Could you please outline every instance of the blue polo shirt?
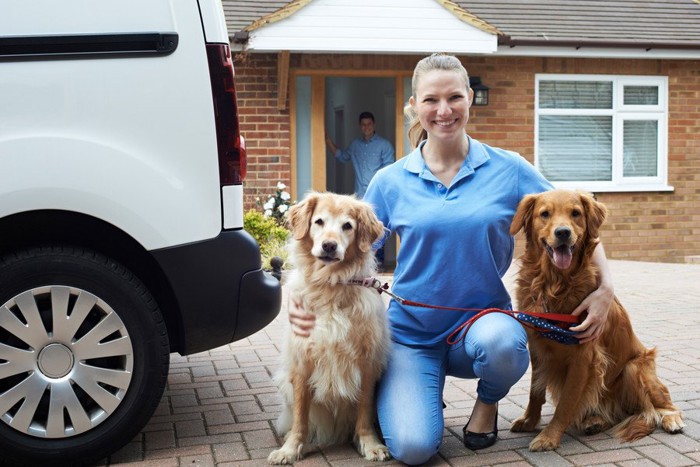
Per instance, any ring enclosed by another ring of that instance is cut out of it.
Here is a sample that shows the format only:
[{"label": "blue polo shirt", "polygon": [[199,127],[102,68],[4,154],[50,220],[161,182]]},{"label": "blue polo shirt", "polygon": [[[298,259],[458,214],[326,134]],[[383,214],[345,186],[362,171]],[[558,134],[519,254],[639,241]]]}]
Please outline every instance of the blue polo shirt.
[{"label": "blue polo shirt", "polygon": [[[502,280],[513,258],[514,240],[508,231],[519,201],[527,194],[549,190],[553,187],[530,163],[516,153],[491,147],[469,137],[469,154],[448,189],[430,171],[424,161],[421,150],[425,142],[404,158],[379,171],[371,181],[364,199],[373,205],[379,218],[390,231],[395,231],[401,240],[392,290],[397,295],[408,300],[430,304],[466,308],[512,308],[511,299]],[[389,318],[393,339],[401,343],[430,345],[445,340],[450,333],[474,313],[404,306],[392,299],[389,306]]]},{"label": "blue polo shirt", "polygon": [[358,138],[353,140],[346,150],[337,149],[335,157],[342,162],[352,162],[355,175],[355,192],[359,198],[363,197],[370,181],[378,170],[389,165],[395,161],[395,154],[394,149],[389,141],[379,136],[375,133],[368,141],[363,138]]}]

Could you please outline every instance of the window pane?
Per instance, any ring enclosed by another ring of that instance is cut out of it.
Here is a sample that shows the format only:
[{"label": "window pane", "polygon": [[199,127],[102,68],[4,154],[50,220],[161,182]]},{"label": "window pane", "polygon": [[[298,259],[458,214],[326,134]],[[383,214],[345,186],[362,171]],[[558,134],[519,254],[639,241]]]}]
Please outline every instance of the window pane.
[{"label": "window pane", "polygon": [[647,121],[635,120],[626,120],[623,126],[623,177],[652,177],[657,175],[658,133],[658,121],[654,120]]},{"label": "window pane", "polygon": [[541,116],[539,128],[539,169],[546,178],[551,181],[610,181],[612,177],[612,117],[606,116]]},{"label": "window pane", "polygon": [[624,105],[658,105],[658,86],[624,86]]},{"label": "window pane", "polygon": [[610,81],[601,82],[587,81],[540,81],[539,86],[539,107],[545,109],[612,109],[612,93],[613,87]]}]

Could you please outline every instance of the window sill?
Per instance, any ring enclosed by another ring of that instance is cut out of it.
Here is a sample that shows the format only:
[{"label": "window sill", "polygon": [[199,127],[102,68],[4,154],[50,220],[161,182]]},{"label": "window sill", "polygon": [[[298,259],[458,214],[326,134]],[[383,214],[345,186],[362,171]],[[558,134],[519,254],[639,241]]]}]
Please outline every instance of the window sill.
[{"label": "window sill", "polygon": [[590,182],[552,182],[555,188],[590,191],[596,193],[610,193],[633,192],[672,192],[675,190],[673,186],[665,185],[646,185],[640,184],[620,185],[602,184]]}]

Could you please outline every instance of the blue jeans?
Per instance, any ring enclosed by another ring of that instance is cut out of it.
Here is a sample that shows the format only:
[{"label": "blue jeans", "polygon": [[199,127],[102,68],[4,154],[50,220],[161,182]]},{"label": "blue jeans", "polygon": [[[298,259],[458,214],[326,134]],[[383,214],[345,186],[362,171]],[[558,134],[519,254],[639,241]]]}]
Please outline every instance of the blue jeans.
[{"label": "blue jeans", "polygon": [[446,375],[470,379],[478,378],[477,395],[484,403],[491,404],[502,399],[527,370],[529,362],[526,332],[519,322],[512,317],[499,313],[491,313],[480,318],[472,325],[463,341],[451,346],[445,342],[428,347],[408,346],[393,342],[388,366],[377,387],[378,418],[385,443],[394,458],[410,465],[416,465],[426,462],[437,453],[441,445],[444,426],[442,396]]}]

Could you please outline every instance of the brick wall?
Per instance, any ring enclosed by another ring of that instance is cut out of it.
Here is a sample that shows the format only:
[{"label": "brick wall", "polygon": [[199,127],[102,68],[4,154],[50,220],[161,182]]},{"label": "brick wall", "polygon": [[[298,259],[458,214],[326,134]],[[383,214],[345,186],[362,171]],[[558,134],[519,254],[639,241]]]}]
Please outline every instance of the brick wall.
[{"label": "brick wall", "polygon": [[[700,255],[700,67],[697,61],[633,60],[506,57],[461,57],[471,76],[479,76],[490,89],[489,106],[473,107],[469,125],[469,134],[486,143],[516,151],[532,162],[534,157],[534,73],[660,75],[669,76],[669,185],[674,187],[674,192],[598,193],[598,198],[609,208],[609,217],[602,234],[609,258],[653,261],[684,262],[690,256]],[[236,59],[237,86],[242,128],[248,144],[249,160],[245,191],[247,206],[253,206],[255,197],[271,193],[278,180],[290,186],[290,133],[289,110],[277,110],[277,81],[276,54],[248,54],[244,59]],[[290,66],[297,69],[322,70],[386,70],[411,72],[419,56],[292,54]]]},{"label": "brick wall", "polygon": [[246,142],[248,155],[247,174],[244,185],[245,208],[255,207],[255,197],[264,198],[275,191],[278,181],[290,185],[290,130],[289,109],[277,110],[277,65],[276,55],[265,55],[248,55],[244,57],[239,56],[234,60],[237,97],[241,130]]}]

